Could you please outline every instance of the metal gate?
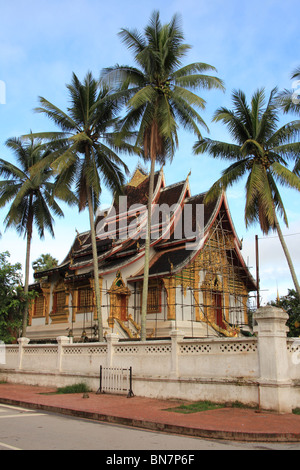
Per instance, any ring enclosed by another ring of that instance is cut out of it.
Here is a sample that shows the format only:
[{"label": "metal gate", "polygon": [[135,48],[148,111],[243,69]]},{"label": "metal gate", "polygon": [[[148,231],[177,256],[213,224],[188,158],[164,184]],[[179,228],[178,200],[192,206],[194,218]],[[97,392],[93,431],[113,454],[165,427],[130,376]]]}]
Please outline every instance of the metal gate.
[{"label": "metal gate", "polygon": [[99,388],[96,394],[105,393],[120,393],[127,392],[127,398],[134,396],[132,388],[132,367],[125,369],[127,368],[106,367],[100,366],[100,381]]}]

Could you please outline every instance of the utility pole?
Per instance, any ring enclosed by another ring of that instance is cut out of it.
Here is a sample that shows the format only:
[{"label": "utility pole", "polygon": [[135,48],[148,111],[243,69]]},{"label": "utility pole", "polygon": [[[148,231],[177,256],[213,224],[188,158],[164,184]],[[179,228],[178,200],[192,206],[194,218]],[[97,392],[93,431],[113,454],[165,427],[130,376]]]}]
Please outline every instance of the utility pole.
[{"label": "utility pole", "polygon": [[260,308],[260,288],[259,269],[259,252],[258,239],[258,235],[256,235],[255,238],[255,242],[256,260],[256,273],[257,291],[257,309]]}]

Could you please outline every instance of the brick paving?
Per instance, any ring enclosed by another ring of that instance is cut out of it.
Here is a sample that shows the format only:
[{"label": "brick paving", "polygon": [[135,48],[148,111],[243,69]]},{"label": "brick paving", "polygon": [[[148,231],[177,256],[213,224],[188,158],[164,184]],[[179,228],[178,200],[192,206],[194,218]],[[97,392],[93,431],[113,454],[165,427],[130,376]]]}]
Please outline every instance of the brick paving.
[{"label": "brick paving", "polygon": [[56,389],[43,387],[5,383],[0,385],[0,404],[9,404],[85,418],[106,422],[171,433],[204,438],[211,438],[246,441],[275,442],[300,442],[300,415],[290,414],[284,414],[226,407],[219,409],[188,414],[177,413],[166,410],[178,406],[182,401],[137,397],[128,398],[122,395],[88,393],[88,398],[81,393],[77,394],[54,394]]}]

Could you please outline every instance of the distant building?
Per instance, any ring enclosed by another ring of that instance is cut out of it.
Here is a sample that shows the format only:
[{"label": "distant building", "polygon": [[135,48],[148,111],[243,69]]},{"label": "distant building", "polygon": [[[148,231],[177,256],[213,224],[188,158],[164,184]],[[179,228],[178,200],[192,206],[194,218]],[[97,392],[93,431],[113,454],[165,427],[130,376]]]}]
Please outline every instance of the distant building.
[{"label": "distant building", "polygon": [[[236,336],[248,327],[247,306],[249,292],[256,290],[256,285],[241,255],[241,244],[235,231],[224,192],[215,203],[203,206],[204,194],[191,196],[188,179],[170,186],[166,185],[164,174],[162,170],[155,174],[152,213],[147,321],[147,337],[168,337],[173,329],[180,329],[188,337],[202,337],[215,335]],[[125,188],[123,197],[114,201],[109,209],[98,214],[95,221],[96,230],[103,325],[105,333],[114,332],[125,338],[139,338],[141,315],[141,301],[143,281],[149,176],[138,168]],[[69,252],[64,261],[53,269],[35,274],[39,295],[31,306],[27,334],[32,340],[50,340],[62,335],[74,336],[74,341],[97,339],[97,319],[95,299],[91,239],[89,231],[77,235]]]}]

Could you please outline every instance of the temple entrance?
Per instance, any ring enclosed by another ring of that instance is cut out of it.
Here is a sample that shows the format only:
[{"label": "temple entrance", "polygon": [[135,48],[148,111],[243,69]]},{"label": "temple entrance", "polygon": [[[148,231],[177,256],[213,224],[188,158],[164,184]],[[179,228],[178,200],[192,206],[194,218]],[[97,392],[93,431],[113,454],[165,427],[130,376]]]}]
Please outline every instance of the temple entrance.
[{"label": "temple entrance", "polygon": [[127,316],[127,296],[122,294],[121,294],[119,295],[118,296],[118,300],[119,312],[119,316],[117,313],[117,317],[122,321],[126,321],[128,319]]},{"label": "temple entrance", "polygon": [[223,320],[223,316],[222,299],[222,293],[218,292],[213,292],[212,296],[215,321],[216,325],[223,329],[226,329],[226,326]]},{"label": "temple entrance", "polygon": [[120,272],[118,272],[116,277],[111,287],[108,292],[110,296],[110,315],[109,313],[110,321],[114,321],[111,319],[115,318],[123,322],[128,321],[128,299],[131,293],[129,289],[125,285]]}]

